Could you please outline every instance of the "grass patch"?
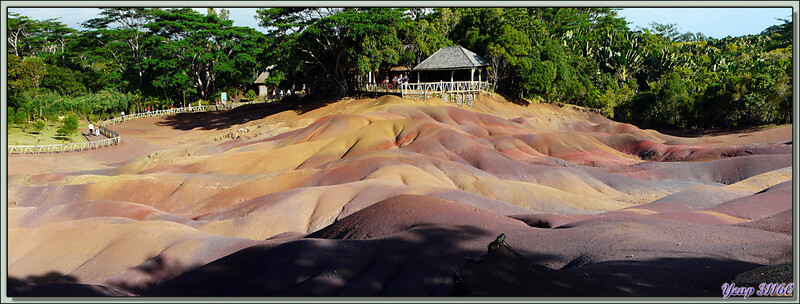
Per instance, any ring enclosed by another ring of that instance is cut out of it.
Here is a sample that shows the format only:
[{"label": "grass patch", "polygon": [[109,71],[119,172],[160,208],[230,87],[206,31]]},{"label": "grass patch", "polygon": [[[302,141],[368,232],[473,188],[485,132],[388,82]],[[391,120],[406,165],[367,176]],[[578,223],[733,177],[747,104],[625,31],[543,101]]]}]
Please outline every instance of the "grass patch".
[{"label": "grass patch", "polygon": [[32,131],[23,131],[22,127],[17,125],[10,125],[7,132],[8,138],[8,145],[13,146],[36,145],[44,145],[68,143],[86,142],[88,140],[81,134],[88,132],[88,121],[80,121],[78,131],[70,137],[58,136],[56,131],[60,128],[61,123],[45,122],[45,128],[38,132]]}]

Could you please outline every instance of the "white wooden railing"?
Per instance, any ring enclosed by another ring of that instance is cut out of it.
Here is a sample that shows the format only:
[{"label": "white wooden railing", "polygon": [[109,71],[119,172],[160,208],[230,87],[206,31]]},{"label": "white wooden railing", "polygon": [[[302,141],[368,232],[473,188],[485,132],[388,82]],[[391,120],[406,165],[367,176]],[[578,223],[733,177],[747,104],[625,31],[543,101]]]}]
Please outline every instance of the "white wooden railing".
[{"label": "white wooden railing", "polygon": [[407,83],[395,84],[372,83],[360,82],[356,82],[356,86],[357,90],[365,92],[392,93],[398,93],[404,95],[443,93],[476,93],[489,90],[489,82],[467,81],[461,81],[449,82],[441,81],[439,82]]},{"label": "white wooden railing", "polygon": [[94,150],[119,144],[121,140],[121,136],[116,132],[103,126],[98,126],[99,132],[108,138],[102,140],[76,143],[55,144],[49,145],[16,146],[8,146],[8,154],[29,154],[52,153],[69,152]]},{"label": "white wooden railing", "polygon": [[401,87],[403,94],[421,94],[425,92],[459,93],[470,93],[482,91],[488,91],[489,86],[487,82],[468,81],[454,82],[445,82],[412,83],[403,84]]}]

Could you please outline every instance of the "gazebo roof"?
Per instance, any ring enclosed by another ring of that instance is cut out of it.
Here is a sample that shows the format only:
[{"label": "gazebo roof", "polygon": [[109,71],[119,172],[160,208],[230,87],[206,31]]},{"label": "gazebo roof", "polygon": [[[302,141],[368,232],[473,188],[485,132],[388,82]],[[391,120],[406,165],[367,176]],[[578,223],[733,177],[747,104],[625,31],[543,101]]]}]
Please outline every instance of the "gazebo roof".
[{"label": "gazebo roof", "polygon": [[443,47],[412,69],[415,71],[436,70],[444,70],[467,69],[488,66],[488,62],[480,56],[460,46]]}]

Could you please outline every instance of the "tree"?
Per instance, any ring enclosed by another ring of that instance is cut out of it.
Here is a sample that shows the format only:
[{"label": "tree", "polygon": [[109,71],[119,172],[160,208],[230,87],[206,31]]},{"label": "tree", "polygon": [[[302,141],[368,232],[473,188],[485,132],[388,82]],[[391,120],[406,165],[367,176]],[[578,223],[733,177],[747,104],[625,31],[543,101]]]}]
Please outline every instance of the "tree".
[{"label": "tree", "polygon": [[651,22],[648,29],[652,32],[664,39],[668,42],[673,42],[678,41],[681,36],[677,24],[662,24],[655,22]]},{"label": "tree", "polygon": [[770,26],[762,32],[762,35],[766,35],[771,38],[773,42],[766,48],[767,52],[775,49],[788,47],[792,44],[793,20],[789,18],[790,19],[777,19],[783,22],[782,24]]},{"label": "tree", "polygon": [[86,88],[83,83],[83,78],[80,72],[69,69],[51,65],[46,65],[46,75],[42,80],[42,86],[63,95],[78,96],[86,93]]},{"label": "tree", "polygon": [[50,59],[63,65],[67,64],[64,54],[71,39],[77,31],[68,27],[57,19],[33,20],[26,16],[22,16],[16,13],[9,13],[7,35],[7,52],[20,57],[36,56]]},{"label": "tree", "polygon": [[[261,20],[260,25],[267,28],[267,36],[275,42],[280,52],[271,54],[273,59],[288,58],[288,62],[293,62],[302,67],[300,71],[307,78],[312,78],[316,75],[322,75],[319,85],[337,90],[340,96],[347,94],[356,75],[361,74],[396,63],[399,59],[401,42],[397,36],[397,28],[403,15],[400,10],[385,8],[372,8],[368,9],[354,8],[341,9],[335,8],[273,8],[257,10],[258,16]],[[290,77],[297,77],[291,73],[286,73]],[[284,66],[285,71],[291,69]]]},{"label": "tree", "polygon": [[22,75],[25,80],[29,81],[30,86],[37,90],[41,85],[43,80],[47,75],[47,69],[46,65],[41,58],[37,57],[28,57],[22,60]]},{"label": "tree", "polygon": [[8,13],[7,46],[8,47],[7,52],[15,55],[22,58],[25,54],[25,49],[28,47],[24,39],[32,34],[34,21],[26,16],[21,16],[19,13]]},{"label": "tree", "polygon": [[13,123],[16,124],[26,124],[27,122],[27,116],[26,112],[22,109],[17,109],[13,117]]},{"label": "tree", "polygon": [[257,69],[258,63],[253,55],[263,52],[259,33],[252,29],[232,26],[233,21],[220,19],[216,14],[204,15],[187,8],[153,11],[155,19],[146,26],[153,35],[147,40],[147,45],[153,48],[154,55],[144,61],[145,65],[156,73],[152,82],[154,86],[161,89],[167,95],[185,91],[189,87],[194,87],[203,99],[209,99],[211,93],[223,87],[218,85],[219,81],[225,79],[240,83],[250,79],[251,73]]},{"label": "tree", "polygon": [[643,60],[642,51],[639,41],[639,37],[634,34],[626,32],[606,32],[605,44],[599,48],[599,63],[610,71],[616,74],[619,84],[623,83],[641,68]]},{"label": "tree", "polygon": [[[147,26],[153,19],[153,12],[158,10],[143,8],[103,8],[100,14],[101,17],[88,20],[84,23],[84,27],[100,30],[99,34],[108,36],[109,39],[104,39],[104,43],[110,52],[108,54],[113,55],[118,63],[120,62],[119,68],[124,71],[129,66],[137,71],[138,89],[142,90],[144,76],[145,70],[143,64],[145,60],[149,58],[149,53],[145,48],[146,37],[149,35]],[[109,28],[109,25],[116,25],[116,28]]]}]

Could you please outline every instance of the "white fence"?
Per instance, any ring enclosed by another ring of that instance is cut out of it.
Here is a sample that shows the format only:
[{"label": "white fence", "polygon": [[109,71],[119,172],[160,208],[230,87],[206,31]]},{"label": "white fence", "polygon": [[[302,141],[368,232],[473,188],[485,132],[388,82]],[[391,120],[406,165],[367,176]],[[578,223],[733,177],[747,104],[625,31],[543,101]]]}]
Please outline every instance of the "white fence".
[{"label": "white fence", "polygon": [[29,154],[52,153],[70,152],[94,150],[120,144],[121,138],[120,134],[104,126],[134,119],[161,116],[180,113],[210,111],[214,110],[231,109],[241,106],[256,103],[255,101],[225,105],[211,105],[191,106],[187,107],[153,111],[126,115],[98,123],[98,128],[101,134],[107,138],[102,140],[77,143],[56,144],[48,145],[18,146],[7,146],[7,154]]},{"label": "white fence", "polygon": [[359,91],[364,92],[398,94],[407,99],[426,99],[430,97],[439,97],[448,102],[453,101],[460,106],[463,102],[472,107],[473,101],[477,95],[488,92],[490,87],[488,82],[469,81],[461,81],[449,82],[442,81],[438,82],[410,83],[392,84],[357,82],[355,87]]},{"label": "white fence", "polygon": [[403,95],[412,94],[419,94],[439,92],[442,93],[476,93],[482,91],[488,91],[489,84],[486,82],[468,81],[456,82],[445,82],[416,83],[406,83],[401,86],[402,92]]},{"label": "white fence", "polygon": [[121,140],[121,137],[118,133],[103,126],[98,126],[100,133],[109,138],[107,138],[102,140],[77,143],[58,144],[48,145],[20,146],[8,146],[8,154],[29,154],[52,153],[69,152],[94,150],[119,144]]}]

